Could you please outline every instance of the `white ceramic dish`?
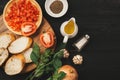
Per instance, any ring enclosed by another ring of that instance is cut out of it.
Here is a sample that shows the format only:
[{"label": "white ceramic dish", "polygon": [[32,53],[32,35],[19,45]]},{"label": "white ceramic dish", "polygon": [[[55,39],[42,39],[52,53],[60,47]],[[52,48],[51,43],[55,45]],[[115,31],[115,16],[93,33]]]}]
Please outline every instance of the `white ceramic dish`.
[{"label": "white ceramic dish", "polygon": [[[68,39],[68,38],[72,38],[76,36],[78,32],[78,24],[77,26],[76,21],[74,17],[71,18],[67,21],[66,21],[61,24],[60,31],[62,35],[63,37],[64,35],[63,43],[67,43]],[[73,20],[75,25],[75,27],[74,25],[75,29],[73,33],[72,34],[68,34],[64,31],[65,25],[71,20]]]},{"label": "white ceramic dish", "polygon": [[45,9],[48,14],[52,17],[58,18],[61,17],[67,12],[68,8],[68,4],[67,0],[58,0],[61,1],[63,4],[63,8],[61,12],[57,14],[53,13],[50,9],[50,5],[53,4],[51,3],[57,0],[46,0],[45,3]]}]

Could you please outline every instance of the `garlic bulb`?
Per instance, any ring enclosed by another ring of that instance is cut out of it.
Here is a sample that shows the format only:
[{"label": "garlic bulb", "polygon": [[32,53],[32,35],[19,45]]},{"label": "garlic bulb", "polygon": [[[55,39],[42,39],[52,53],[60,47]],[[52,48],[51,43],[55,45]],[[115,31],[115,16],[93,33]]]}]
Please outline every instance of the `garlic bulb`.
[{"label": "garlic bulb", "polygon": [[63,55],[64,58],[68,58],[70,54],[69,53],[66,49],[63,49],[64,52]]},{"label": "garlic bulb", "polygon": [[73,63],[76,64],[82,64],[83,60],[83,57],[80,55],[75,55],[72,60],[73,60]]}]

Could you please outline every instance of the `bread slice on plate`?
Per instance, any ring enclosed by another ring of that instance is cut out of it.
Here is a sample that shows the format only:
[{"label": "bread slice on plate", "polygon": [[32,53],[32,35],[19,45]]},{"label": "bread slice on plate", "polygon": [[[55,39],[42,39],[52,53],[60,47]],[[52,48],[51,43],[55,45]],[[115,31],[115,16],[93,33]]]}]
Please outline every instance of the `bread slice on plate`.
[{"label": "bread slice on plate", "polygon": [[7,48],[11,42],[15,40],[15,36],[13,34],[9,33],[3,33],[1,34],[0,35],[0,48]]},{"label": "bread slice on plate", "polygon": [[31,63],[32,61],[30,57],[31,54],[33,49],[31,48],[28,49],[22,53],[24,55],[25,59],[25,63]]},{"label": "bread slice on plate", "polygon": [[23,55],[24,54],[16,54],[18,55],[14,55],[9,58],[5,65],[5,73],[8,75],[15,75],[20,73],[24,67],[25,63],[25,59]]},{"label": "bread slice on plate", "polygon": [[19,38],[12,42],[8,48],[9,52],[13,54],[15,54],[20,53],[24,51],[30,47],[32,43],[32,39],[29,37],[28,37],[23,36]]},{"label": "bread slice on plate", "polygon": [[0,65],[1,67],[4,62],[5,62],[9,55],[8,50],[5,48],[0,48]]}]

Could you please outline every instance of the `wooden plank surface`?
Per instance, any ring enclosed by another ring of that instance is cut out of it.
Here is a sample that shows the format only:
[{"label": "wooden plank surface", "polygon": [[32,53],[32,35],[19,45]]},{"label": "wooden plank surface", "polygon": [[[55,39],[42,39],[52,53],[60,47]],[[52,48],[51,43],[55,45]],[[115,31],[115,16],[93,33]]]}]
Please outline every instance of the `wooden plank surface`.
[{"label": "wooden plank surface", "polygon": [[[36,33],[31,36],[30,36],[33,40],[33,44],[34,42],[37,43],[39,45],[41,53],[43,53],[44,52],[46,48],[40,44],[39,40],[39,36],[43,33],[47,31],[51,31],[54,35],[55,36],[55,34],[52,28],[48,22],[45,18],[43,18],[42,23],[36,32]],[[13,32],[9,31],[4,23],[2,16],[1,14],[0,19],[0,34],[3,33],[11,33]],[[32,63],[28,64],[27,63],[23,70],[22,72],[24,72],[22,73],[28,72],[34,69],[35,69],[36,65]],[[20,36],[15,34],[17,39],[19,36],[20,38]],[[52,48],[54,49],[55,48],[55,44]],[[57,37],[55,37],[55,38],[56,38]]]},{"label": "wooden plank surface", "polygon": [[[39,44],[41,51],[42,53],[46,48],[41,45],[39,41],[39,35],[47,31],[51,31],[54,35],[55,37],[55,34],[51,26],[45,18],[43,18],[42,24],[40,26],[36,32],[36,33],[31,36],[30,36],[34,41],[35,42],[38,44]],[[13,32],[9,31],[4,23],[3,18],[2,20],[2,16],[0,16],[0,33],[11,33]],[[16,37],[19,37],[19,35],[16,35]]]}]

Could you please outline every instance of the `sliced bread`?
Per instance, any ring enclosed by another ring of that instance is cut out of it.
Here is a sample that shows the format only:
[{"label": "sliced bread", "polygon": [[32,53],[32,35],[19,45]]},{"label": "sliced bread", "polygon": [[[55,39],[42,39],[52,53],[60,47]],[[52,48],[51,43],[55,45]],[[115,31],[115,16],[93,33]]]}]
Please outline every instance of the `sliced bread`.
[{"label": "sliced bread", "polygon": [[0,35],[0,48],[7,48],[11,42],[15,40],[15,36],[13,34],[9,33],[3,33],[1,34]]},{"label": "sliced bread", "polygon": [[21,73],[25,73],[29,72],[33,70],[37,67],[37,65],[33,63],[28,63],[28,65],[27,63]]},{"label": "sliced bread", "polygon": [[14,55],[9,58],[5,65],[5,73],[8,75],[15,75],[20,73],[24,67],[25,63],[25,59],[23,55],[24,54],[16,54],[18,55]]},{"label": "sliced bread", "polygon": [[19,38],[12,42],[8,48],[9,52],[13,54],[15,54],[20,53],[24,51],[30,47],[32,43],[32,39],[29,37],[28,37],[23,36]]},{"label": "sliced bread", "polygon": [[2,65],[8,57],[9,55],[8,50],[5,48],[0,48],[0,66],[2,66]]},{"label": "sliced bread", "polygon": [[32,61],[30,57],[31,54],[33,49],[31,48],[27,49],[27,50],[23,52],[23,54],[25,58],[25,62],[27,63],[31,63]]}]

